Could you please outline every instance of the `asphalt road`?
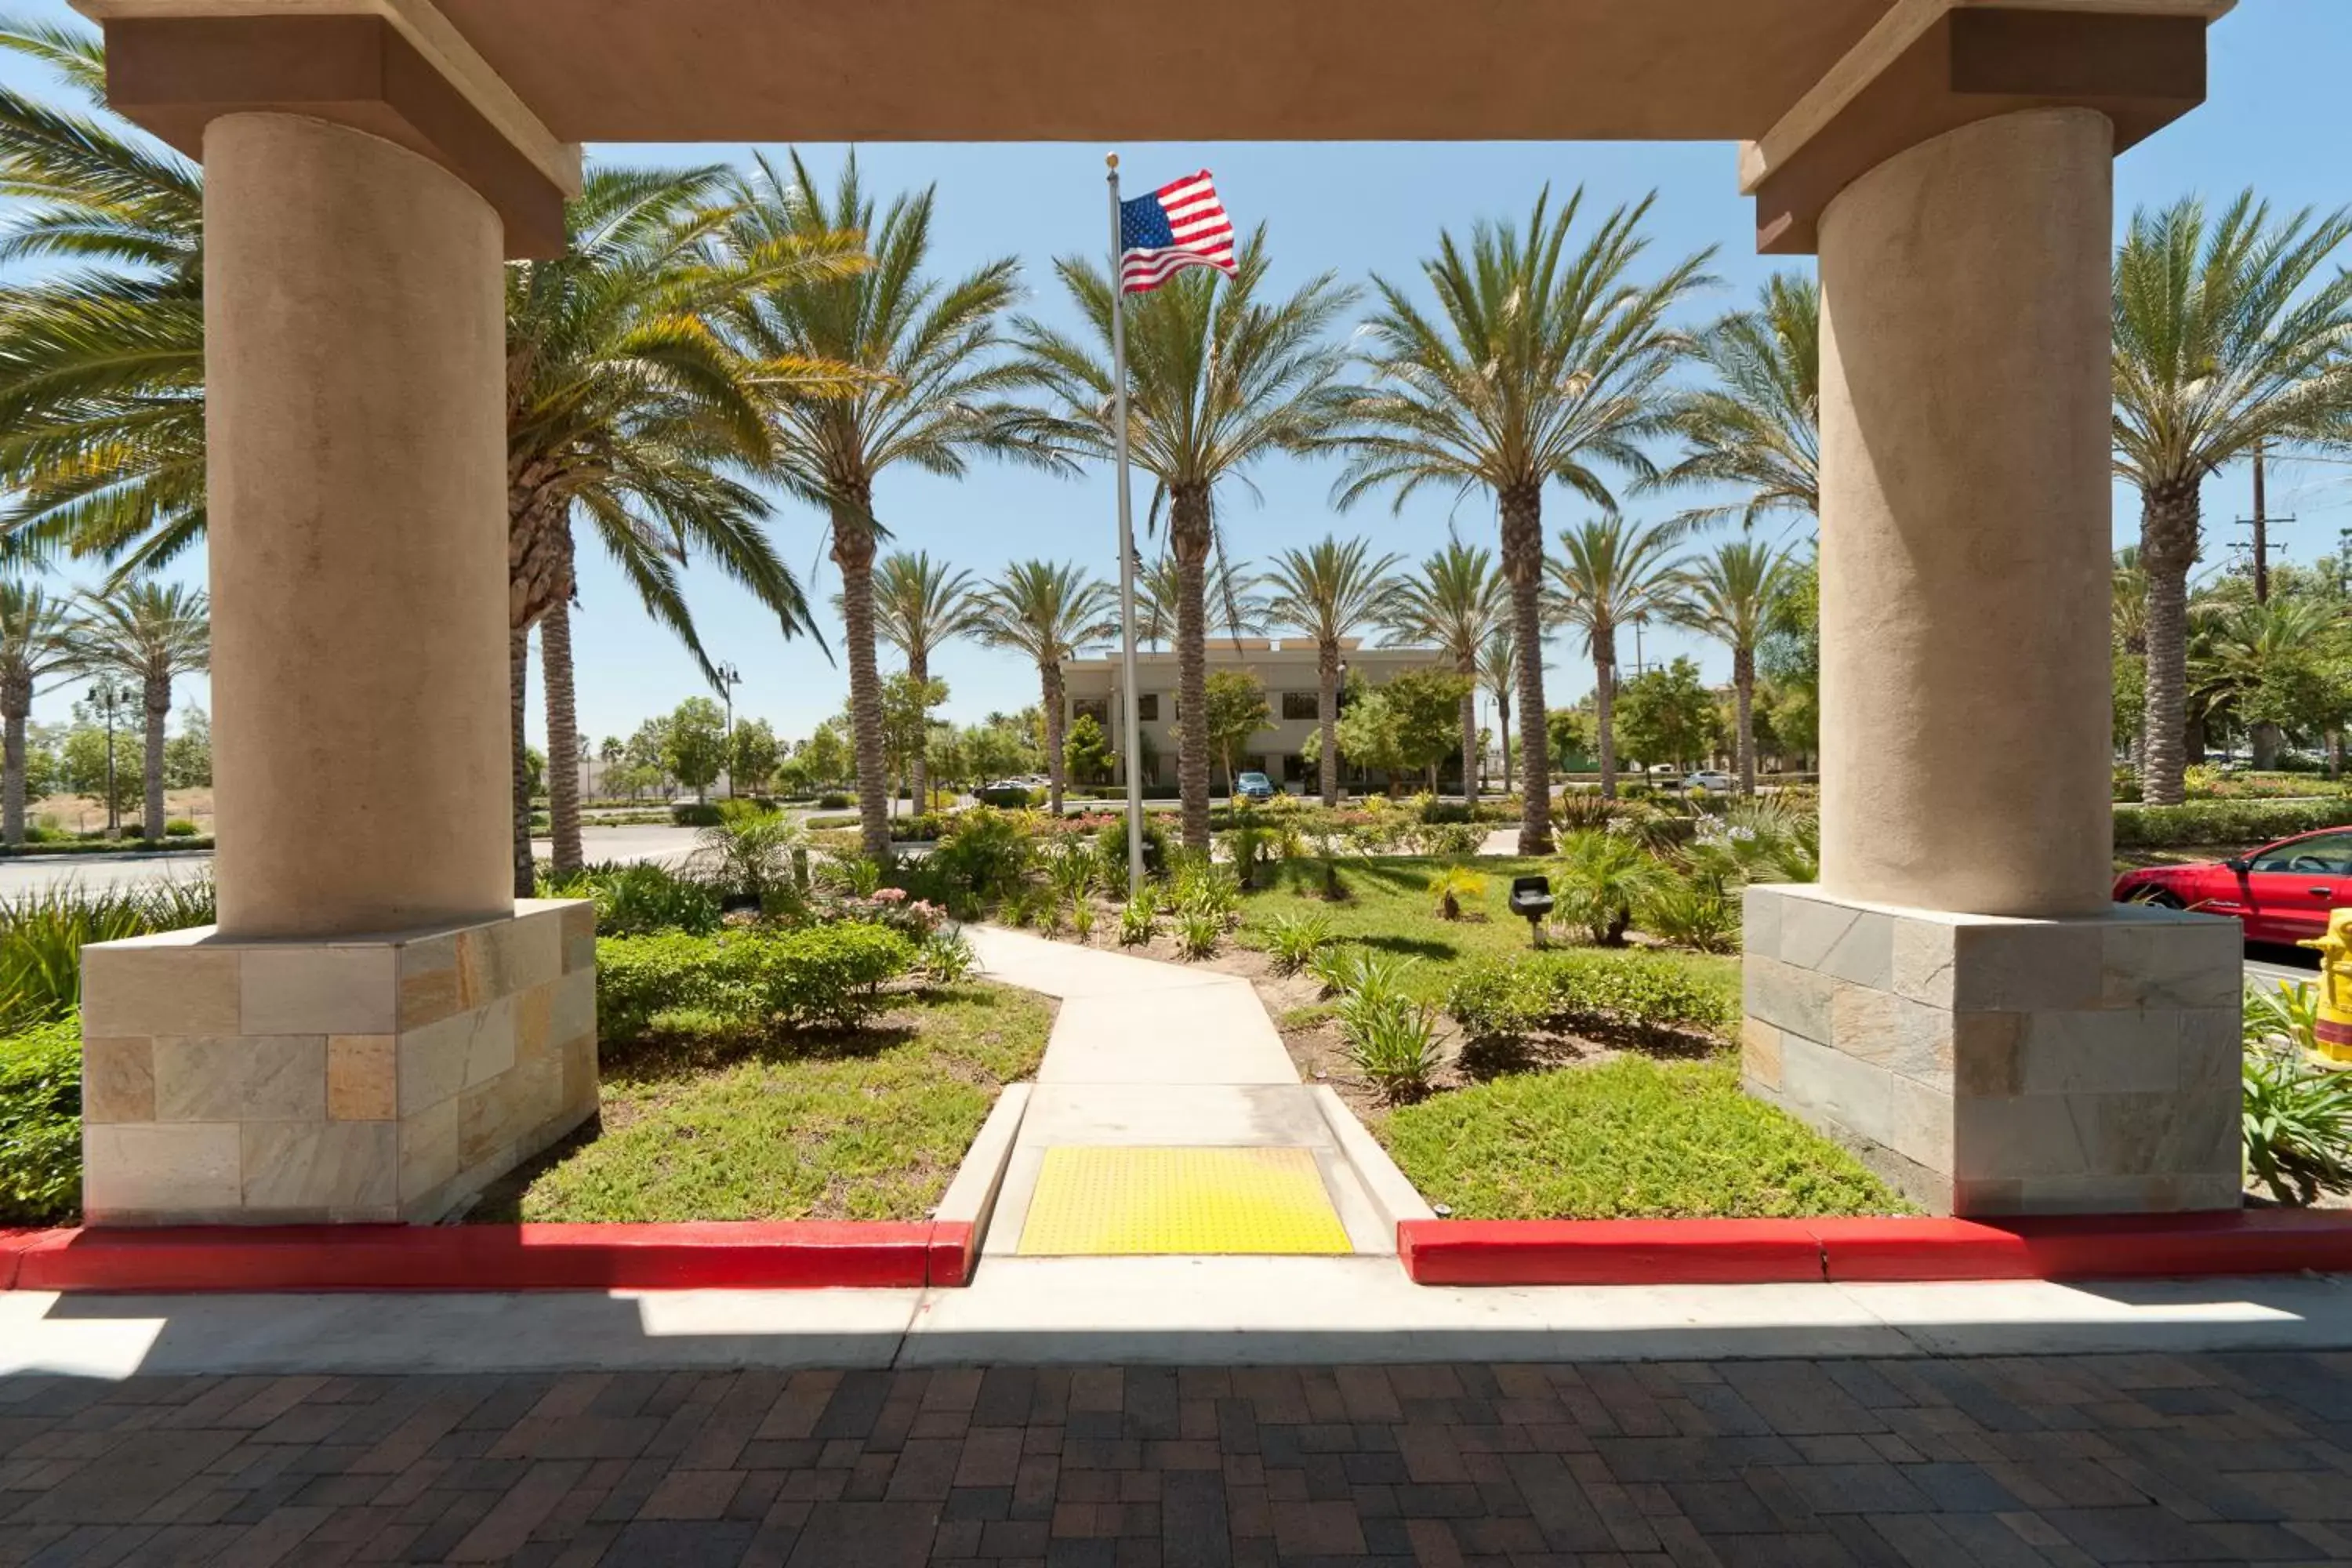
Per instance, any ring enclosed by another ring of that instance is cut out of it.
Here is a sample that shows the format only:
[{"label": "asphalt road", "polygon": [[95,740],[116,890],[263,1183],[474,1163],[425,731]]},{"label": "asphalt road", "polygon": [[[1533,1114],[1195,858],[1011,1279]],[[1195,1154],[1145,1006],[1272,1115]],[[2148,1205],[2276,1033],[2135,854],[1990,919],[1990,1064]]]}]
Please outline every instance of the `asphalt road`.
[{"label": "asphalt road", "polygon": [[[28,857],[0,860],[0,899],[76,883],[93,889],[140,883],[161,879],[191,879],[207,874],[213,858],[209,852],[188,853]],[[673,864],[684,859],[693,850],[696,829],[660,826],[583,827],[583,850],[588,861],[658,861]],[[546,856],[551,847],[546,839],[533,845],[538,855]]]}]

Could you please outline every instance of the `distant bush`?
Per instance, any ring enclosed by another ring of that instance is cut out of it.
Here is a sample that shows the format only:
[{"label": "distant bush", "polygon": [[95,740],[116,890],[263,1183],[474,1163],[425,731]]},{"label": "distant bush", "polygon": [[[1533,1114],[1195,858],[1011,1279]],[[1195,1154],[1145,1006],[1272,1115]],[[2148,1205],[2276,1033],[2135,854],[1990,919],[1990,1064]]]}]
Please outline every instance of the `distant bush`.
[{"label": "distant bush", "polygon": [[960,814],[944,825],[938,846],[927,858],[927,868],[946,880],[951,890],[984,903],[1003,898],[1018,889],[1034,861],[1034,846],[1019,817],[983,805]]},{"label": "distant bush", "polygon": [[197,825],[192,820],[184,818],[173,818],[166,821],[164,827],[165,836],[171,837],[193,837],[198,834]]},{"label": "distant bush", "polygon": [[2209,845],[2251,846],[2292,835],[2352,824],[2352,795],[2338,795],[2326,799],[2277,801],[2256,799],[2191,801],[2177,806],[2119,804],[2114,807],[2114,843],[2118,847],[2170,847]]},{"label": "distant bush", "polygon": [[594,864],[563,879],[542,879],[540,889],[543,897],[592,899],[595,905],[598,932],[607,936],[638,936],[667,931],[707,934],[719,930],[723,913],[716,892],[702,882],[676,874],[656,863],[642,862]]},{"label": "distant bush", "polygon": [[[1126,889],[1129,879],[1129,837],[1127,822],[1123,815],[1103,825],[1097,832],[1096,849],[1101,885],[1115,889]],[[1146,877],[1157,878],[1164,874],[1168,864],[1168,835],[1160,824],[1147,816],[1142,826],[1142,854]]]},{"label": "distant bush", "polygon": [[856,1026],[883,1005],[880,986],[911,968],[918,950],[905,936],[882,925],[852,921],[783,931],[696,936],[679,933],[599,941],[596,997],[604,1033],[610,1039],[641,1036],[663,1012],[692,1011],[747,1024]]},{"label": "distant bush", "polygon": [[842,791],[825,791],[816,796],[814,804],[819,810],[836,811],[852,808],[856,804],[852,795]]},{"label": "distant bush", "polygon": [[695,803],[680,803],[671,806],[670,815],[673,824],[679,826],[707,827],[719,826],[723,819],[719,804],[715,802],[698,802]]},{"label": "distant bush", "polygon": [[1508,960],[1475,960],[1455,975],[1444,1006],[1472,1038],[1507,1038],[1550,1026],[1601,1032],[1696,1031],[1726,1035],[1738,1024],[1738,999],[1696,977],[1685,963],[1662,954],[1568,950],[1523,954]]},{"label": "distant bush", "polygon": [[1023,786],[1007,786],[1000,788],[983,788],[975,792],[975,797],[981,805],[995,808],[1016,810],[1046,804],[1050,798],[1048,791]]},{"label": "distant bush", "polygon": [[73,1222],[79,1210],[81,1173],[81,1047],[79,1014],[72,1013],[0,1040],[0,1226],[43,1226]]}]

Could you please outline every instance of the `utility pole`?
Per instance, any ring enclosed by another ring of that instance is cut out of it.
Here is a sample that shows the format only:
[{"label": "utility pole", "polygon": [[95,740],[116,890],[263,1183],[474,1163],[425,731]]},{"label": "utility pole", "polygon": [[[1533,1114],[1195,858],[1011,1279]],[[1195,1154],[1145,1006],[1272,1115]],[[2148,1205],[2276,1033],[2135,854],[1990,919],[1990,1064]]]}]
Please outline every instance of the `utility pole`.
[{"label": "utility pole", "polygon": [[2238,520],[2239,525],[2251,528],[2252,582],[2256,604],[2267,604],[2269,597],[2268,553],[2273,547],[2268,541],[2268,529],[2270,522],[2295,522],[2294,515],[2273,519],[2268,516],[2266,507],[2266,466],[2265,443],[2255,442],[2252,456],[2252,516]]},{"label": "utility pole", "polygon": [[718,679],[721,689],[726,709],[725,730],[729,799],[736,798],[736,785],[733,769],[733,745],[732,691],[741,679],[739,669],[730,663],[721,663],[717,669]]}]

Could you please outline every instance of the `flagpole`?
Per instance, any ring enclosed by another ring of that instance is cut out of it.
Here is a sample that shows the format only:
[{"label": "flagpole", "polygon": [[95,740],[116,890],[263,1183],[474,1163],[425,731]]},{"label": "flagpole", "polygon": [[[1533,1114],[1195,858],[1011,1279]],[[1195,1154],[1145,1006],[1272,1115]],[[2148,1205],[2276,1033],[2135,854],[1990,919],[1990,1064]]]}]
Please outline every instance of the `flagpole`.
[{"label": "flagpole", "polygon": [[1113,296],[1112,337],[1114,365],[1114,426],[1116,448],[1122,657],[1124,752],[1126,758],[1129,887],[1130,899],[1140,894],[1144,879],[1139,728],[1134,593],[1134,552],[1129,481],[1128,379],[1124,350],[1124,289],[1121,278],[1122,237],[1118,153],[1107,153],[1110,231],[1110,279]]}]

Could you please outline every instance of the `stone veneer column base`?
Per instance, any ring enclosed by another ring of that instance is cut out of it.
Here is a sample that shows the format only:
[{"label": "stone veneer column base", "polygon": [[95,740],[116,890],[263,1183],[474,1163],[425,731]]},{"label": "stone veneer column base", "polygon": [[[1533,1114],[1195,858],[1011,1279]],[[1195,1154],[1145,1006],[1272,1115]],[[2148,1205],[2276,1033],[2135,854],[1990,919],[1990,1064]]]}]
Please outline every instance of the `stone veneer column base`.
[{"label": "stone veneer column base", "polygon": [[597,1100],[593,905],[581,900],[519,900],[512,919],[326,940],[225,940],[210,926],[88,947],[83,955],[85,1222],[92,1225],[432,1221],[593,1115]]},{"label": "stone veneer column base", "polygon": [[1969,915],[1839,900],[1806,885],[1748,889],[1742,1058],[1747,1088],[1855,1148],[1871,1166],[1925,1207],[1966,1215],[2213,1210],[2240,1206],[2242,932],[2234,921],[2135,905],[2084,918],[2038,920]]}]

